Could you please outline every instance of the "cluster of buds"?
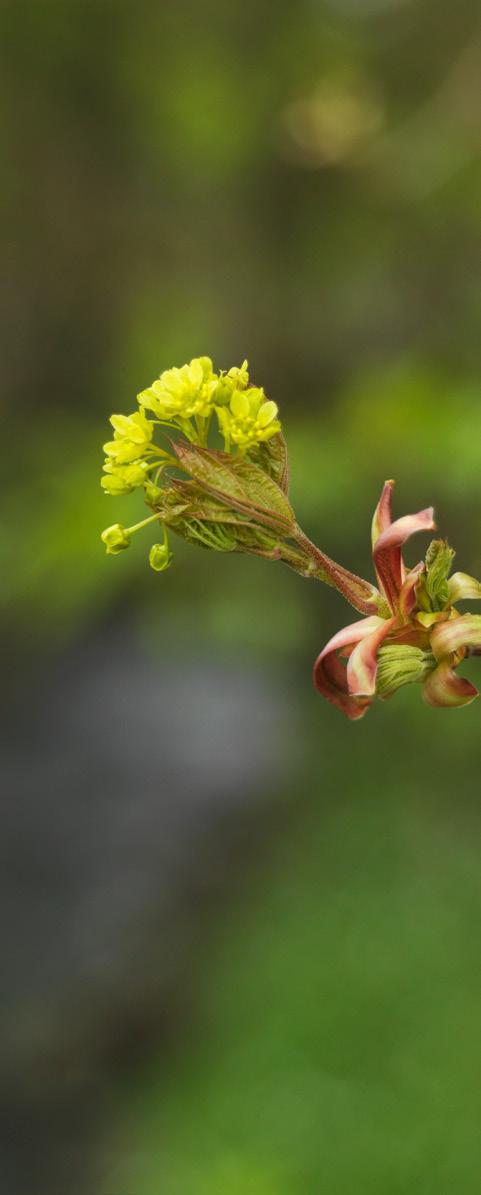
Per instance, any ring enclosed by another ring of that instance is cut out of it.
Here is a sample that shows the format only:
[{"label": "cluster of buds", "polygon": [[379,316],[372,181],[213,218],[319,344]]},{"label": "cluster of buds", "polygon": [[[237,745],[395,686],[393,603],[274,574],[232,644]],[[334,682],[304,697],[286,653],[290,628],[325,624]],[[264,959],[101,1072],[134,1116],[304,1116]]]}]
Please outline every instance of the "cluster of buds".
[{"label": "cluster of buds", "polygon": [[376,695],[386,699],[407,683],[420,682],[425,701],[436,708],[468,705],[479,693],[467,679],[456,675],[457,667],[467,655],[481,653],[481,615],[459,613],[455,605],[461,600],[481,599],[481,583],[463,573],[450,574],[454,553],[444,540],[432,540],[424,559],[408,570],[402,556],[402,547],[415,532],[435,530],[432,507],[392,522],[391,501],[394,481],[386,481],[375,513],[372,526],[373,559],[378,585],[370,610],[365,606],[366,617],[344,628],[331,639],[317,658],[314,668],[314,682],[319,692],[352,720],[363,717]]},{"label": "cluster of buds", "polygon": [[[164,571],[172,562],[168,531],[197,546],[221,552],[245,552],[283,562],[299,574],[335,587],[364,618],[338,632],[320,653],[313,670],[316,689],[353,721],[363,717],[376,696],[387,698],[407,683],[420,682],[426,702],[438,706],[460,706],[471,702],[478,692],[469,681],[456,675],[457,667],[468,654],[481,654],[481,615],[460,615],[455,603],[481,597],[481,584],[463,573],[450,574],[454,553],[443,540],[433,540],[424,560],[408,570],[401,549],[414,532],[434,530],[432,508],[391,522],[392,481],[386,482],[373,520],[372,539],[377,587],[357,576],[324,554],[301,530],[288,497],[289,470],[287,449],[275,403],[267,399],[263,389],[249,384],[248,363],[215,374],[211,358],[200,357],[179,368],[169,369],[138,395],[138,409],[132,414],[111,416],[114,438],[104,445],[106,457],[101,485],[108,495],[125,495],[140,487],[151,514],[130,528],[116,522],[101,534],[108,554],[117,555],[129,546],[132,535],[147,525],[162,525],[162,542],[152,545],[148,560],[155,571]],[[222,438],[222,449],[208,441],[213,433]]]}]

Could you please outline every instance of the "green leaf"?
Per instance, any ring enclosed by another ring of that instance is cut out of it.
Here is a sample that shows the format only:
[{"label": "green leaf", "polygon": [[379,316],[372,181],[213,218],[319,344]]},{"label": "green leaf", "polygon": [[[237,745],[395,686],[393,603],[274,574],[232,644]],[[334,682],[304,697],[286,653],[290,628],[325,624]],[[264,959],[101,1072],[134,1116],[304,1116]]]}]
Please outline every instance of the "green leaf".
[{"label": "green leaf", "polygon": [[199,485],[231,509],[246,515],[250,519],[283,534],[289,534],[295,526],[295,517],[289,502],[283,491],[269,475],[247,458],[234,458],[225,453],[215,452],[178,440],[172,445],[181,465]]},{"label": "green leaf", "polygon": [[218,498],[204,489],[195,482],[191,481],[183,481],[176,478],[171,480],[170,484],[177,497],[183,499],[182,505],[178,507],[182,513],[187,512],[189,516],[207,521],[225,523],[236,525],[250,525],[247,516],[234,509],[227,506]]},{"label": "green leaf", "polygon": [[252,447],[248,454],[250,460],[270,476],[287,495],[289,484],[289,466],[287,445],[284,436],[281,432],[267,440]]}]

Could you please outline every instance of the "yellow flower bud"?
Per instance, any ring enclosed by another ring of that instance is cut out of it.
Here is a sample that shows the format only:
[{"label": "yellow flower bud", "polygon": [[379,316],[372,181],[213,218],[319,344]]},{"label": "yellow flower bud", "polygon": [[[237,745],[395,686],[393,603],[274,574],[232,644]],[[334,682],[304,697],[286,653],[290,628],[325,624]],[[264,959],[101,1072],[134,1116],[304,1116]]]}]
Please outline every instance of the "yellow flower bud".
[{"label": "yellow flower bud", "polygon": [[165,571],[170,565],[174,555],[169,551],[167,539],[164,544],[159,544],[159,543],[152,545],[149,555],[149,562],[152,569],[157,572]]},{"label": "yellow flower bud", "polygon": [[117,554],[130,546],[130,537],[125,527],[121,524],[117,523],[104,530],[101,534],[101,538],[106,548],[107,554]]},{"label": "yellow flower bud", "polygon": [[157,485],[152,482],[147,481],[145,485],[145,498],[147,503],[151,506],[157,505],[162,497],[164,491]]}]

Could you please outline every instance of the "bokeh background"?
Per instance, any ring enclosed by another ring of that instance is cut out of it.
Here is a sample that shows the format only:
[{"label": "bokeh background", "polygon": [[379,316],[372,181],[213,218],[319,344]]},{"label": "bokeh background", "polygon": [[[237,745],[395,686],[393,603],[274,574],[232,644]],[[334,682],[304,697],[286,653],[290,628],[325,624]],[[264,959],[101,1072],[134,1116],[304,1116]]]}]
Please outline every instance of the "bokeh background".
[{"label": "bokeh background", "polygon": [[425,708],[414,686],[352,726],[311,691],[311,660],[350,613],[337,595],[263,560],[218,556],[176,545],[175,568],[159,576],[147,568],[148,535],[121,558],[106,558],[98,534],[106,524],[138,512],[137,499],[107,499],[98,484],[108,414],[133,409],[135,394],[164,368],[206,353],[222,368],[249,358],[253,376],[281,406],[292,462],[292,497],[300,522],[319,545],[359,573],[370,576],[369,521],[383,479],[395,476],[398,514],[435,503],[440,529],[457,547],[457,567],[481,576],[481,21],[477,0],[441,6],[437,0],[175,0],[3,0],[0,11],[3,258],[0,331],[4,402],[0,542],[3,671],[1,737],[2,1046],[0,1068],[2,1192],[88,1195],[478,1195],[481,1166],[481,917],[480,704],[450,713]]}]

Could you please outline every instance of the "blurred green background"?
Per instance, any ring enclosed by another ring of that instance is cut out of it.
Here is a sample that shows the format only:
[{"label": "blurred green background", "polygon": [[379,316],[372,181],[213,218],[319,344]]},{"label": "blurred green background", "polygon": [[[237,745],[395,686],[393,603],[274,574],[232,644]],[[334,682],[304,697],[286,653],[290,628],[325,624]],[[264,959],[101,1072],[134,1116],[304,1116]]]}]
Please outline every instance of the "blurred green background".
[{"label": "blurred green background", "polygon": [[252,376],[279,404],[290,449],[293,503],[301,525],[325,551],[370,578],[369,523],[384,477],[396,477],[399,515],[435,503],[439,529],[457,548],[457,568],[481,576],[481,22],[476,0],[441,6],[433,0],[253,0],[158,3],[147,0],[4,0],[0,10],[3,264],[0,331],[5,405],[0,540],[4,710],[1,769],[4,806],[2,903],[7,910],[3,1018],[8,1046],[0,1074],[6,1188],[120,1195],[476,1195],[481,1171],[481,918],[480,704],[452,713],[426,709],[415,686],[352,726],[311,691],[311,662],[331,633],[352,618],[339,596],[263,560],[215,556],[174,543],[175,568],[159,577],[147,568],[148,537],[118,559],[106,559],[98,535],[104,526],[139,510],[137,499],[107,499],[98,482],[109,413],[134,409],[134,395],[164,368],[207,353],[221,369],[249,358]]}]

